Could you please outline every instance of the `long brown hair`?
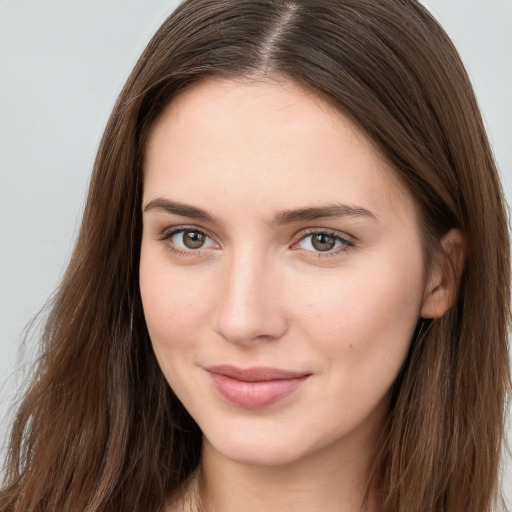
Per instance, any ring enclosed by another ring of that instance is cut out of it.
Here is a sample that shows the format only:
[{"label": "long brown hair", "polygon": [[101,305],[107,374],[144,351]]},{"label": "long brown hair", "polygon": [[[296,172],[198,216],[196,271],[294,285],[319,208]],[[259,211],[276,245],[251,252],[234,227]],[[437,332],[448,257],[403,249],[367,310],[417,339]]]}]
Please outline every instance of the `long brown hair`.
[{"label": "long brown hair", "polygon": [[167,493],[178,486],[200,460],[201,432],[168,386],[156,362],[145,325],[138,285],[143,149],[148,130],[165,105],[182,89],[213,74],[229,77],[280,75],[313,90],[353,119],[377,145],[415,196],[421,217],[426,262],[440,252],[439,239],[454,226],[464,233],[467,254],[457,302],[442,319],[420,322],[407,359],[394,386],[388,420],[369,485],[379,494],[383,512],[488,512],[495,507],[498,488],[497,477],[504,432],[505,401],[510,385],[507,339],[509,315],[509,239],[502,190],[478,108],[467,74],[449,38],[427,10],[414,0],[187,0],[167,19],[146,48],[115,105],[98,152],[81,229],[71,261],[53,302],[43,335],[41,358],[14,423],[0,504],[0,512],[69,511],[157,511]]}]

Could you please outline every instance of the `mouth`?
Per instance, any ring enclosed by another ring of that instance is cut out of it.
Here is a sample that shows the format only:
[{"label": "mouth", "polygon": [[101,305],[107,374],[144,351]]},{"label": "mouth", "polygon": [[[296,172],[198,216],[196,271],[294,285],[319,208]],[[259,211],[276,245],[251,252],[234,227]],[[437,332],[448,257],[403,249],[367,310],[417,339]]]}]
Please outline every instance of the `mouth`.
[{"label": "mouth", "polygon": [[292,394],[304,384],[312,373],[298,372],[266,367],[259,367],[243,369],[228,365],[205,367],[209,375],[214,388],[223,399],[232,404],[242,408],[254,410],[268,406],[277,402]]}]

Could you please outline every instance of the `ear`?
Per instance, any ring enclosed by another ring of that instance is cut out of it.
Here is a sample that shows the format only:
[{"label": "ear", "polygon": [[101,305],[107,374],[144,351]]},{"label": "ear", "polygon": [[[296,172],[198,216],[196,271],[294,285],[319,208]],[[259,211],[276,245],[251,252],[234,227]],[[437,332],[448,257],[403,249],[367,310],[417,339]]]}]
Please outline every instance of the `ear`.
[{"label": "ear", "polygon": [[460,281],[463,272],[466,247],[465,240],[460,230],[456,229],[451,229],[441,240],[441,245],[442,251],[433,263],[429,274],[421,311],[421,317],[427,319],[440,318],[451,308],[456,299]]}]

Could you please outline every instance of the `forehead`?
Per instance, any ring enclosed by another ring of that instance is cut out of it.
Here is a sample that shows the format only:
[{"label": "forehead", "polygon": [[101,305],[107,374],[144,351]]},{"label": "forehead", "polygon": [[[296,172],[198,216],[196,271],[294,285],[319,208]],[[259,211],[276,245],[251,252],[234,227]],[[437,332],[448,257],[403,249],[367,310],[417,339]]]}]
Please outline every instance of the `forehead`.
[{"label": "forehead", "polygon": [[261,210],[300,207],[305,203],[340,202],[359,205],[375,212],[377,216],[388,210],[403,210],[409,216],[415,208],[411,195],[401,183],[396,173],[373,144],[353,121],[315,94],[290,81],[229,80],[216,78],[203,81],[180,93],[164,110],[151,129],[146,148],[144,190],[145,201],[157,195],[171,195],[173,199],[187,202],[193,197],[204,205],[222,203],[225,208],[243,205]]}]

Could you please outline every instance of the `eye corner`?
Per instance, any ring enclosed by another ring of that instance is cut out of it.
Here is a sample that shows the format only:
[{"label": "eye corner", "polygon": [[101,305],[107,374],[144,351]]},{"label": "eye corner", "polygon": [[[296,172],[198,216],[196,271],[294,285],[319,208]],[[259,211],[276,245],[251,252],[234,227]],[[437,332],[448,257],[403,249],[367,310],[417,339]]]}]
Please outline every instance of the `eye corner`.
[{"label": "eye corner", "polygon": [[[220,244],[216,240],[207,230],[193,225],[179,225],[166,228],[156,238],[157,241],[163,244],[166,250],[178,256],[184,256],[188,257],[193,256],[199,257],[205,255],[205,251],[210,250],[217,250],[221,248]],[[186,234],[193,235],[185,239]],[[181,240],[178,236],[181,235]]]},{"label": "eye corner", "polygon": [[[354,248],[356,244],[354,237],[333,229],[321,228],[314,228],[299,233],[295,241],[291,244],[290,249],[295,250],[301,250],[317,257],[328,257],[342,254]],[[304,242],[304,246],[300,245]]]}]

